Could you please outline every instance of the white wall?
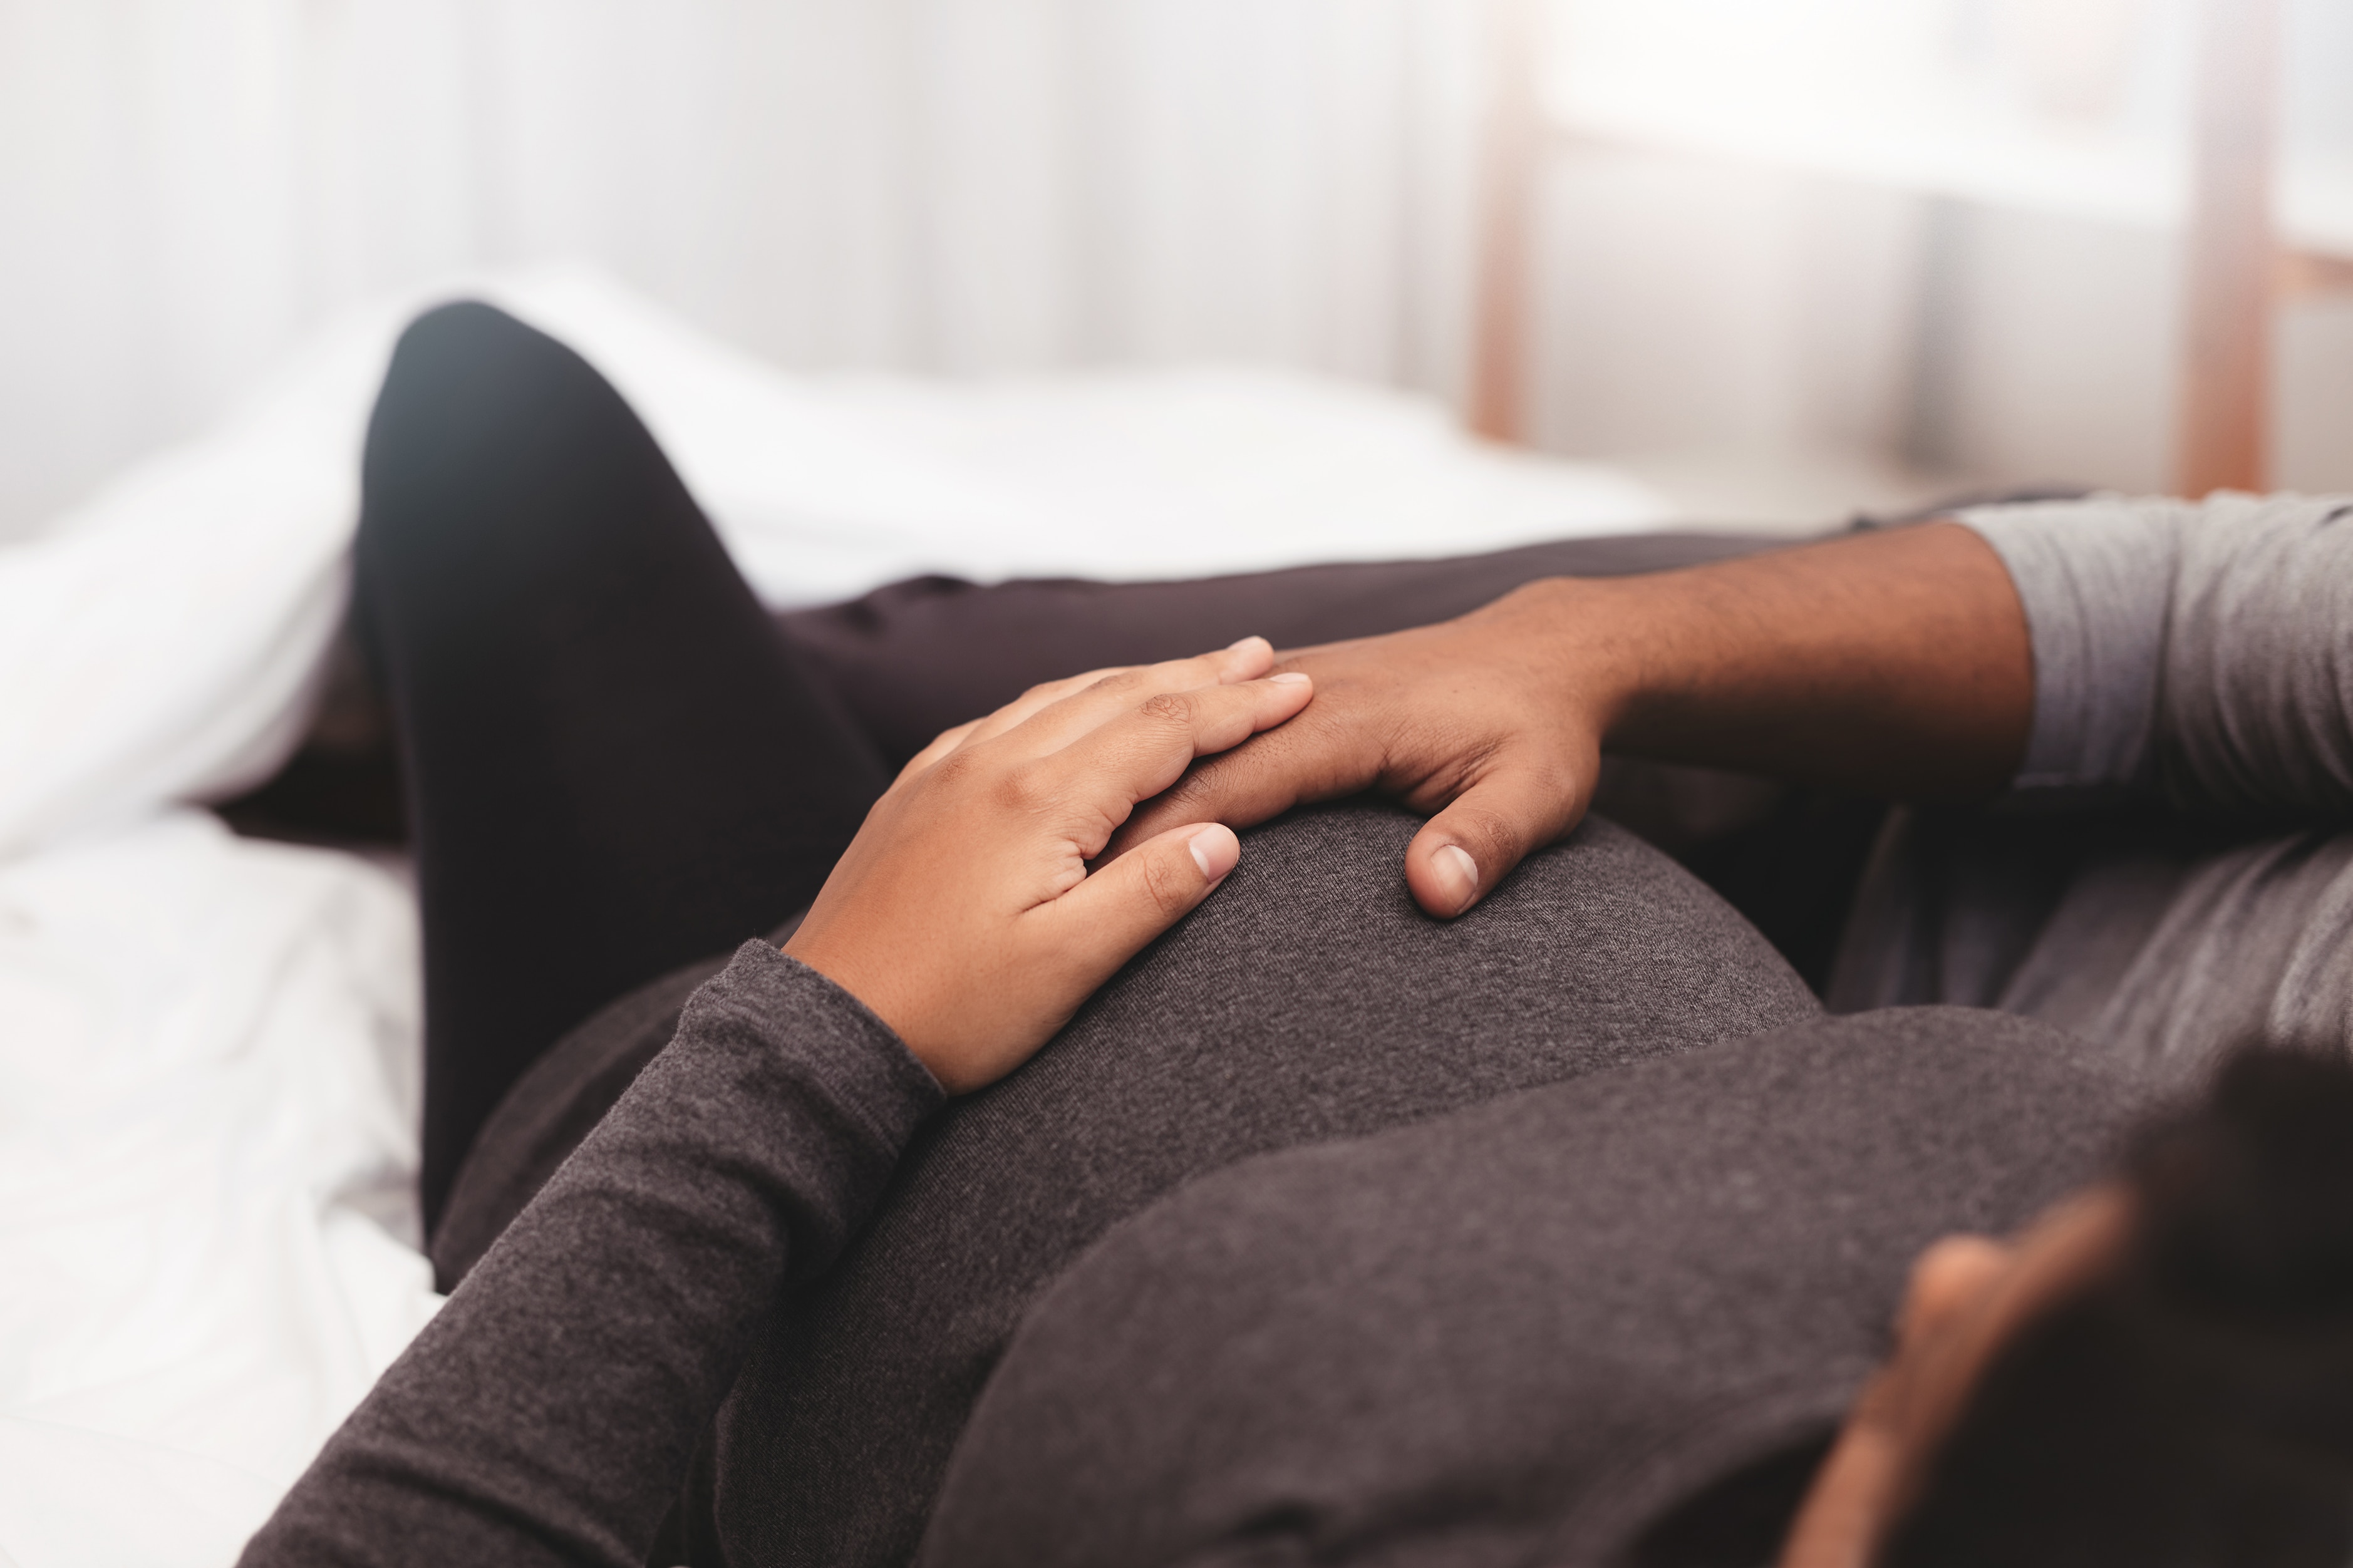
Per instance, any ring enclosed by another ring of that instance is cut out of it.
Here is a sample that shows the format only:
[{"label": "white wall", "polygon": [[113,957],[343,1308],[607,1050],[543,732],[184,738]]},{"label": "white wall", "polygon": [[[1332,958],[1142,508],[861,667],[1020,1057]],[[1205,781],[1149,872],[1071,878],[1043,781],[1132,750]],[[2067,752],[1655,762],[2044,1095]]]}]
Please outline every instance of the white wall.
[{"label": "white wall", "polygon": [[1577,452],[1623,453],[1699,447],[1831,447],[1894,449],[1905,440],[1923,238],[1920,205],[1908,198],[1712,161],[1595,149],[1566,149],[1552,159],[1544,192],[1534,428],[1542,444]]},{"label": "white wall", "polygon": [[1936,245],[1922,325],[1920,419],[1912,435],[1913,448],[1922,458],[1961,469],[2010,477],[2078,480],[2139,491],[2163,489],[2168,480],[2179,372],[2179,247],[2168,236],[2081,220],[1958,206],[1940,206],[1931,216]]}]

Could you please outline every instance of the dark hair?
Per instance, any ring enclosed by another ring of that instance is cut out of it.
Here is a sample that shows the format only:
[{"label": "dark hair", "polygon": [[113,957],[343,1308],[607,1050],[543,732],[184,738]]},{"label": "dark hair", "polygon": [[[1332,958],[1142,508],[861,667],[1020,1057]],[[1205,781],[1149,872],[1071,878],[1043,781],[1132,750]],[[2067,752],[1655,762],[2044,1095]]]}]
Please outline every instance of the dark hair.
[{"label": "dark hair", "polygon": [[2197,1104],[2150,1127],[2131,1146],[2123,1173],[2136,1201],[2131,1235],[2114,1269],[2028,1324],[1995,1356],[1878,1555],[1879,1568],[2340,1568],[2353,1558],[2353,1066],[2342,1054],[2257,1046],[2233,1052]]}]

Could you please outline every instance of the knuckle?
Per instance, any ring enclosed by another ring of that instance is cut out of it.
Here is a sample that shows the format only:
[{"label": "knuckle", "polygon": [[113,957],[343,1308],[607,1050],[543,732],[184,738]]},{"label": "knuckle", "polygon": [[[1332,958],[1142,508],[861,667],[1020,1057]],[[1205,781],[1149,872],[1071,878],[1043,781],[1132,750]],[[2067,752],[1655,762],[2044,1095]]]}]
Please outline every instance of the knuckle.
[{"label": "knuckle", "polygon": [[979,763],[975,752],[969,749],[958,748],[938,756],[925,771],[929,776],[942,784],[958,784],[967,782]]},{"label": "knuckle", "polygon": [[1457,826],[1456,837],[1468,844],[1473,852],[1473,858],[1487,877],[1493,879],[1504,861],[1514,852],[1516,837],[1493,818],[1482,815]]},{"label": "knuckle", "polygon": [[1191,903],[1191,889],[1170,859],[1159,857],[1149,857],[1143,871],[1143,881],[1147,895],[1162,916],[1172,918],[1184,912]]},{"label": "knuckle", "polygon": [[1159,692],[1146,699],[1141,705],[1140,711],[1143,716],[1153,721],[1175,726],[1190,725],[1197,705],[1188,694],[1175,692]]},{"label": "knuckle", "polygon": [[1522,807],[1563,797],[1574,793],[1588,772],[1587,766],[1567,748],[1535,747],[1516,749],[1497,759],[1492,773],[1501,791],[1498,799]]},{"label": "knuckle", "polygon": [[1192,806],[1210,795],[1216,787],[1219,771],[1213,763],[1196,764],[1158,797],[1158,804],[1166,810]]},{"label": "knuckle", "polygon": [[1025,816],[1039,813],[1053,805],[1058,795],[1052,783],[1034,763],[1026,763],[1008,770],[994,782],[991,794],[997,805],[1011,812]]}]

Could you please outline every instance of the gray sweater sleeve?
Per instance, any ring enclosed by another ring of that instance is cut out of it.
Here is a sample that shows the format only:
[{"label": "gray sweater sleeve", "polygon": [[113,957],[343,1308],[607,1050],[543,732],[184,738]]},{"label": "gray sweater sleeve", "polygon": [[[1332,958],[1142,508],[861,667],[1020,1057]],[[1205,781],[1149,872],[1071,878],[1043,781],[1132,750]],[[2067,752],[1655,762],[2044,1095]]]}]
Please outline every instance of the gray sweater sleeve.
[{"label": "gray sweater sleeve", "polygon": [[764,942],[750,942],[689,1003],[674,1039],[494,1247],[339,1431],[245,1552],[245,1564],[641,1564],[701,1438],[781,1286],[825,1268],[870,1212],[919,1122],[943,1101],[938,1085],[890,1030],[846,993]]},{"label": "gray sweater sleeve", "polygon": [[2032,636],[2036,691],[2032,735],[2015,785],[2022,791],[2114,786],[2161,789],[2178,808],[2197,816],[2321,826],[2353,821],[2353,499],[2254,496],[2224,492],[2202,503],[2116,499],[1978,510],[1961,517],[1998,551],[2019,590]]}]

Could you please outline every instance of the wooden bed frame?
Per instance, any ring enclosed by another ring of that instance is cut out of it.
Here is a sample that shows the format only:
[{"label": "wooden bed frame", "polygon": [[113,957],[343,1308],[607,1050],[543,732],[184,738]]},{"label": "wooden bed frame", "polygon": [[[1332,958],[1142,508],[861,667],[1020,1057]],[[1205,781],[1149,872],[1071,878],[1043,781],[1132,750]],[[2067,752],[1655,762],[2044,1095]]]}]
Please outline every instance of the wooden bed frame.
[{"label": "wooden bed frame", "polygon": [[[2276,235],[2273,209],[2281,30],[2280,0],[2200,0],[2200,44],[2186,262],[2174,482],[2179,493],[2197,498],[2221,487],[2258,491],[2267,489],[2274,310],[2282,297],[2353,287],[2353,261],[2284,250]],[[1524,439],[1532,311],[1534,208],[1549,132],[1538,100],[1536,0],[1489,0],[1493,72],[1481,194],[1481,251],[1471,384],[1471,425],[1482,436],[1513,443]]]}]

